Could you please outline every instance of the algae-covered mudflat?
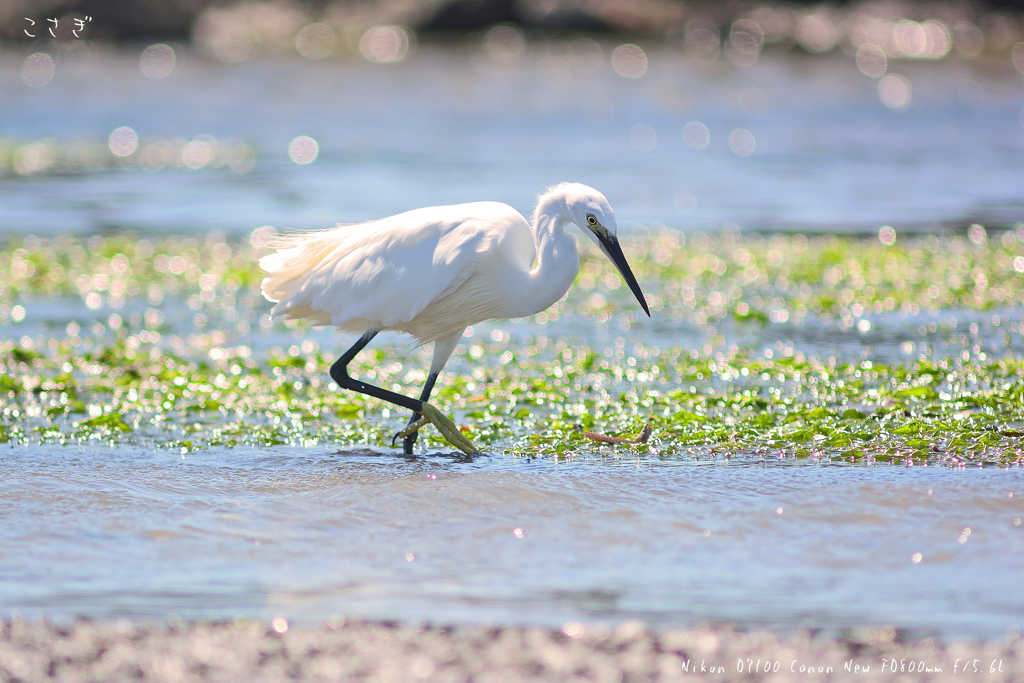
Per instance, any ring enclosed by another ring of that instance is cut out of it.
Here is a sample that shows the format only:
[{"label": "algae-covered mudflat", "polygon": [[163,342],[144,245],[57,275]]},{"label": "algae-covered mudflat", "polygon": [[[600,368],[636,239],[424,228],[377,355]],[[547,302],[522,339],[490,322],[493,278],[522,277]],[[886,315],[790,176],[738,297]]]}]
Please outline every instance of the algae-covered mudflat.
[{"label": "algae-covered mudflat", "polygon": [[[815,458],[838,462],[955,465],[1018,465],[1024,455],[1024,365],[1020,305],[1024,292],[1024,247],[1013,230],[988,235],[978,225],[968,236],[914,237],[887,245],[878,239],[792,236],[685,235],[665,229],[637,229],[626,244],[655,313],[651,321],[640,321],[619,278],[605,259],[587,258],[569,297],[531,319],[472,330],[443,379],[436,399],[477,443],[496,453],[570,458],[594,454],[670,460]],[[16,443],[145,445],[188,452],[212,446],[319,445],[386,447],[406,416],[374,399],[339,390],[326,373],[345,340],[270,321],[258,289],[257,249],[242,241],[214,237],[145,239],[128,236],[10,240],[0,254],[0,266],[11,273],[1,310],[14,335],[3,344],[3,440]],[[359,376],[397,390],[415,394],[428,364],[423,353],[395,338],[396,345],[364,351],[357,360]],[[650,422],[655,433],[646,447],[607,450],[583,437],[581,429],[628,436]],[[673,327],[688,330],[690,344],[673,343]],[[445,446],[435,434],[430,447]]]}]

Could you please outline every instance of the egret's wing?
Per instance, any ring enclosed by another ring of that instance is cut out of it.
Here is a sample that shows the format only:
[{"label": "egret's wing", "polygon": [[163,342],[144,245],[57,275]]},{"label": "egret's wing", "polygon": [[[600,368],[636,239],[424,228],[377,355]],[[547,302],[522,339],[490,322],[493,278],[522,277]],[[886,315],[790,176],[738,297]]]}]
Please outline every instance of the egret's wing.
[{"label": "egret's wing", "polygon": [[446,291],[463,283],[473,273],[466,267],[474,250],[470,240],[451,239],[461,231],[445,231],[446,225],[431,223],[411,230],[398,226],[383,230],[354,245],[345,245],[329,257],[307,277],[299,291],[312,309],[329,313],[333,324],[340,325],[354,319],[363,319],[378,323],[385,328],[410,321],[430,303]]},{"label": "egret's wing", "polygon": [[489,215],[482,218],[470,210],[454,217],[444,214],[457,207],[443,207],[439,209],[424,209],[366,224],[341,227],[309,235],[307,240],[293,240],[293,245],[261,260],[261,266],[269,272],[261,287],[267,298],[278,301],[272,314],[313,319],[317,322],[342,326],[353,320],[365,320],[382,329],[410,322],[431,303],[453,293],[473,275],[478,254],[500,239],[508,227],[502,224],[520,216],[497,217]]}]

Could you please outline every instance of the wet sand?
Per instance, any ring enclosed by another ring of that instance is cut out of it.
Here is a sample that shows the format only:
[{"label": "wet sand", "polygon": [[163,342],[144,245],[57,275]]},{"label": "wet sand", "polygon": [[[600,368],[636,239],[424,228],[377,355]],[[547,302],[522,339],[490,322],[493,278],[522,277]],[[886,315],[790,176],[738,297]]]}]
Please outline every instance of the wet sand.
[{"label": "wet sand", "polygon": [[102,623],[85,621],[62,625],[16,619],[3,621],[0,633],[0,681],[299,681],[672,681],[676,680],[833,681],[1024,681],[1024,642],[1017,633],[989,642],[943,643],[933,639],[906,641],[892,628],[856,630],[834,639],[800,631],[782,636],[768,631],[736,631],[726,627],[700,626],[685,630],[653,631],[638,622],[627,622],[612,630],[569,623],[560,630],[514,627],[449,627],[335,619],[318,628],[290,627],[282,618],[267,622],[248,620],[154,624],[127,622]]}]

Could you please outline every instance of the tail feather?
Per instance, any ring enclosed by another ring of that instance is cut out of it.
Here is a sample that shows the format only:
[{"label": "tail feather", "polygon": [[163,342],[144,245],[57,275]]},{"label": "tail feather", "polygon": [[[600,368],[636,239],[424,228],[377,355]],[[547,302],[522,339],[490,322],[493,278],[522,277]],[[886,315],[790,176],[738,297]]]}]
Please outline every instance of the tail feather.
[{"label": "tail feather", "polygon": [[[337,249],[345,226],[325,230],[279,235],[267,239],[260,245],[276,249],[276,252],[260,258],[259,265],[267,274],[261,284],[261,291],[266,298],[273,302],[279,302],[301,284],[305,276],[314,270],[323,260]],[[284,312],[275,310],[274,315]]]}]

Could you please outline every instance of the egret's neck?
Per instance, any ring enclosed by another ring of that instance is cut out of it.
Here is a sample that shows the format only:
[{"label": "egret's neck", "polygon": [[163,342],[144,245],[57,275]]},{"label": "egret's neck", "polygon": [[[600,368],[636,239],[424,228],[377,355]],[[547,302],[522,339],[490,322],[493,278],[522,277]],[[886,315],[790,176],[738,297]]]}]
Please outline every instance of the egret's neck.
[{"label": "egret's neck", "polygon": [[535,211],[531,227],[537,252],[537,262],[530,274],[533,295],[531,299],[541,305],[537,310],[543,310],[560,299],[566,292],[578,273],[580,266],[579,255],[575,239],[565,233],[565,225],[570,222],[570,214],[563,197],[555,195],[542,198]]},{"label": "egret's neck", "polygon": [[556,242],[567,239],[575,244],[575,241],[565,235],[564,231],[565,225],[569,220],[569,212],[564,197],[556,195],[545,195],[540,200],[535,210],[531,227],[539,259],[543,259],[545,248],[550,249],[555,246]]}]

